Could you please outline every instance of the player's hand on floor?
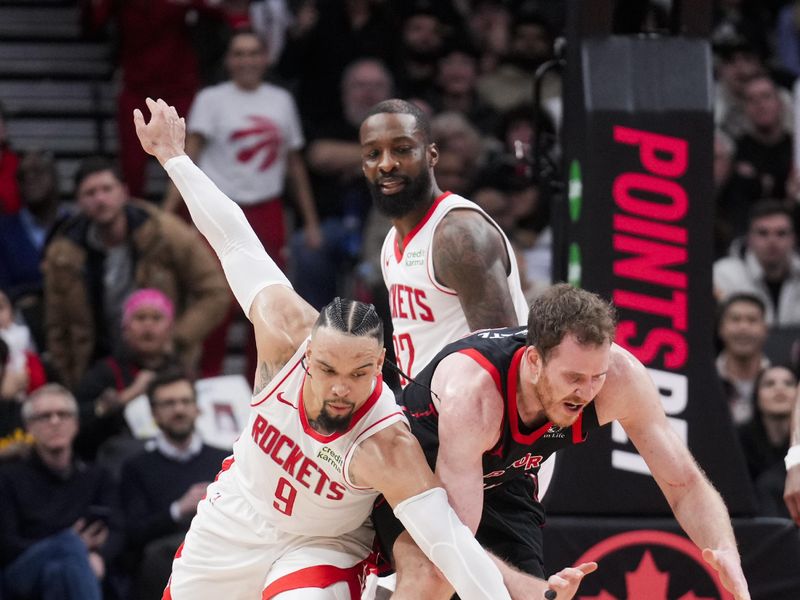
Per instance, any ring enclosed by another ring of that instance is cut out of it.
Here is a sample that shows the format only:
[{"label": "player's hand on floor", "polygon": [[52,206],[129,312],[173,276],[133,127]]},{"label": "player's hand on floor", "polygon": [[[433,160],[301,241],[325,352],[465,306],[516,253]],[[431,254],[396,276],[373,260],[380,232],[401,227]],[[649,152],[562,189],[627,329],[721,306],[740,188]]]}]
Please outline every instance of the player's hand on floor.
[{"label": "player's hand on floor", "polygon": [[550,589],[555,592],[557,600],[570,600],[575,594],[584,576],[596,570],[597,566],[597,562],[589,562],[580,564],[576,567],[567,567],[549,577],[547,581]]},{"label": "player's hand on floor", "polygon": [[747,583],[741,568],[738,552],[734,550],[716,550],[707,548],[702,551],[703,559],[713,567],[718,573],[723,586],[734,595],[735,600],[750,600],[750,596]]}]

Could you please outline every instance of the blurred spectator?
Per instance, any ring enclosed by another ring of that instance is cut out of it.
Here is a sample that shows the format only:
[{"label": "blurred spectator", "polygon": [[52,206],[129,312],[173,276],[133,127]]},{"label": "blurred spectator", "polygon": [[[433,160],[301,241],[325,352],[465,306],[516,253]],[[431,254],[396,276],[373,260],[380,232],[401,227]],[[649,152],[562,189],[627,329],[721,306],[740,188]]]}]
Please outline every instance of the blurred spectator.
[{"label": "blurred spectator", "polygon": [[721,301],[732,294],[742,292],[757,295],[766,307],[766,321],[771,325],[800,325],[800,258],[795,251],[795,234],[791,215],[780,201],[764,200],[754,204],[751,213],[745,247],[734,251],[732,255],[717,260],[713,266],[713,282],[715,294]]},{"label": "blurred spectator", "polygon": [[446,29],[435,3],[430,0],[416,0],[403,8],[401,31],[401,62],[398,74],[398,88],[401,95],[408,98],[420,97],[424,98],[434,86],[437,72],[437,63],[441,55],[446,35]]},{"label": "blurred spectator", "polygon": [[440,152],[451,152],[460,156],[464,159],[468,169],[475,174],[482,167],[486,157],[486,150],[479,131],[464,115],[458,112],[448,111],[434,116],[431,120],[431,127],[432,139],[437,145]]},{"label": "blurred spectator", "polygon": [[[25,452],[32,441],[22,428],[20,405],[18,397],[7,397],[2,394],[2,386],[0,386],[0,461],[16,458]],[[0,382],[4,381],[9,355],[9,347],[0,336]]]},{"label": "blurred spectator", "polygon": [[187,114],[192,100],[200,85],[198,58],[193,44],[190,25],[192,15],[199,11],[221,19],[221,14],[213,5],[218,3],[210,0],[127,0],[120,2],[113,0],[81,0],[85,27],[88,33],[95,34],[110,24],[114,25],[113,39],[117,43],[122,82],[118,98],[118,120],[120,161],[124,178],[133,196],[142,197],[145,192],[145,172],[147,160],[136,135],[131,116],[134,108],[141,107],[144,97],[161,98],[175,106],[180,114]]},{"label": "blurred spectator", "polygon": [[790,421],[797,391],[797,377],[787,365],[773,365],[761,370],[755,381],[752,401],[754,408],[753,420],[739,427],[738,432],[745,454],[750,475],[754,482],[766,471],[778,463],[782,464],[789,447],[790,429]]},{"label": "blurred spectator", "polygon": [[746,215],[751,203],[762,198],[774,198],[781,199],[786,197],[786,183],[792,167],[792,136],[784,125],[784,107],[781,102],[777,86],[768,76],[758,75],[749,80],[744,86],[743,91],[747,131],[736,140],[735,177],[741,191],[740,198],[748,204],[734,212],[739,215],[738,225],[742,225],[742,217]]},{"label": "blurred spectator", "polygon": [[[257,236],[273,259],[280,265],[284,264],[284,247],[287,239],[283,206],[287,184],[303,217],[304,243],[311,248],[317,249],[323,241],[302,151],[305,142],[299,117],[293,97],[287,90],[262,81],[269,62],[267,49],[260,37],[250,29],[233,32],[226,54],[226,69],[231,80],[203,89],[198,95],[192,106],[187,123],[186,152],[228,196],[240,205]],[[225,348],[225,341],[230,319],[242,312],[234,305],[225,322],[208,341],[202,370],[205,375],[216,375],[221,371]],[[247,373],[256,372],[255,347],[251,332],[248,328]],[[180,197],[174,185],[170,183],[164,205],[166,210],[176,209]]]},{"label": "blurred spectator", "polygon": [[778,64],[796,78],[800,75],[800,3],[793,1],[787,3],[780,11],[777,19],[775,36],[776,56]]},{"label": "blurred spectator", "polygon": [[[533,98],[532,76],[536,69],[542,64],[553,57],[553,33],[549,24],[536,13],[527,13],[516,15],[512,22],[508,55],[504,56],[496,69],[481,76],[478,82],[478,92],[485,102],[499,112],[503,112],[521,104],[532,104]],[[545,104],[561,95],[561,85],[559,76],[552,72],[543,79],[541,91],[541,100]]]},{"label": "blurred spectator", "polygon": [[396,68],[399,44],[396,23],[386,2],[379,0],[300,0],[295,11],[295,25],[289,29],[287,42],[278,69],[281,76],[287,80],[296,82],[295,94],[304,123],[310,127],[325,123],[341,114],[342,110],[339,88],[341,75],[347,65],[360,58],[373,57],[379,59],[394,72]]},{"label": "blurred spectator", "polygon": [[43,295],[43,282],[40,268],[44,247],[51,232],[57,224],[73,213],[72,207],[60,202],[56,164],[52,153],[40,151],[29,151],[22,156],[18,172],[20,187],[21,207],[18,213],[0,217],[0,287],[7,289],[13,303],[23,314],[38,348],[45,349]]},{"label": "blurred spectator", "polygon": [[485,136],[494,134],[497,124],[498,116],[495,110],[483,102],[478,95],[476,87],[477,81],[479,56],[475,48],[461,35],[455,35],[450,37],[442,49],[437,64],[434,92],[427,95],[427,99],[434,112],[452,111],[460,113]]},{"label": "blurred spectator", "polygon": [[[748,132],[751,126],[746,111],[745,89],[749,81],[757,76],[765,75],[766,70],[760,58],[751,45],[740,38],[715,46],[717,79],[715,89],[714,116],[715,124],[733,138],[738,138]],[[782,123],[787,132],[792,132],[792,98],[788,91],[781,88],[778,93],[782,110]]]},{"label": "blurred spectator", "polygon": [[82,463],[73,456],[72,443],[78,430],[77,403],[69,391],[57,384],[48,384],[35,392],[23,403],[22,416],[27,430],[34,438],[33,451],[28,458],[0,465],[0,560],[3,566],[3,585],[12,597],[60,598],[66,600],[92,600],[101,598],[101,581],[122,547],[122,534],[117,506],[116,490],[109,476],[102,470]]},{"label": "blurred spectator", "polygon": [[720,129],[716,129],[714,136],[714,151],[713,174],[715,207],[714,226],[714,256],[715,260],[727,254],[732,241],[736,238],[745,234],[747,227],[747,214],[741,215],[740,211],[744,208],[749,211],[750,203],[744,196],[740,186],[736,185],[733,176],[733,162],[735,151],[735,144],[731,138]]},{"label": "blurred spectator", "polygon": [[140,555],[132,600],[151,600],[159,598],[170,575],[172,560],[189,527],[189,522],[195,514],[198,502],[205,496],[206,488],[218,472],[228,452],[204,444],[194,428],[199,414],[194,384],[179,370],[168,370],[158,374],[149,384],[147,393],[154,420],[159,430],[158,435],[145,451],[130,458],[123,466],[121,491],[127,526],[129,545]]},{"label": "blurred spectator", "polygon": [[508,6],[501,0],[476,0],[471,3],[472,7],[467,19],[468,32],[476,44],[480,54],[479,72],[486,73],[493,71],[498,65],[501,58],[507,54],[510,41],[512,15]]},{"label": "blurred spectator", "polygon": [[287,30],[295,23],[296,19],[290,8],[288,0],[252,0],[249,4],[249,19],[250,25],[261,37],[267,47],[271,66],[278,63],[281,57],[286,42]]},{"label": "blurred spectator", "polygon": [[352,264],[361,252],[362,232],[371,201],[361,168],[361,147],[358,141],[358,128],[371,107],[392,95],[393,81],[388,69],[377,59],[368,58],[356,60],[345,69],[340,86],[342,97],[343,114],[314,130],[307,152],[310,174],[319,216],[322,221],[323,245],[317,249],[306,245],[299,231],[291,237],[292,280],[298,293],[316,307],[324,306],[343,289]]},{"label": "blurred spectator", "polygon": [[58,228],[46,250],[43,264],[48,348],[52,362],[67,385],[75,386],[91,362],[118,349],[120,344],[120,325],[123,301],[136,288],[152,287],[162,290],[176,306],[175,344],[177,353],[189,366],[196,360],[201,342],[226,313],[230,300],[229,292],[219,264],[195,231],[172,215],[164,213],[151,205],[130,200],[124,184],[108,161],[96,156],[83,161],[76,175],[76,193],[81,212]]},{"label": "blurred spectator", "polygon": [[86,459],[93,459],[102,446],[104,463],[111,468],[120,466],[124,457],[142,446],[132,438],[123,413],[128,403],[144,393],[157,371],[176,364],[177,360],[174,355],[174,306],[166,295],[155,289],[141,289],[132,293],[124,303],[122,317],[122,346],[120,351],[97,361],[83,377],[76,391],[79,408],[81,431],[76,442],[76,451]]},{"label": "blurred spectator", "polygon": [[763,351],[768,332],[765,316],[765,307],[763,301],[757,296],[745,293],[738,293],[732,295],[720,304],[717,333],[722,345],[722,349],[716,360],[717,373],[723,385],[726,398],[734,424],[740,425],[751,421],[753,414],[753,390],[758,373],[769,366],[769,361]]},{"label": "blurred spectator", "polygon": [[19,160],[18,156],[11,148],[7,137],[6,118],[6,114],[4,106],[0,102],[0,215],[7,214],[14,214],[19,210],[20,204],[19,190],[17,178],[17,171]]},{"label": "blurred spectator", "polygon": [[43,365],[31,345],[31,335],[28,327],[15,321],[13,308],[8,296],[0,288],[0,337],[8,347],[8,359],[5,365],[5,371],[3,376],[0,380],[0,397],[12,399],[31,392],[45,383],[47,379]]}]

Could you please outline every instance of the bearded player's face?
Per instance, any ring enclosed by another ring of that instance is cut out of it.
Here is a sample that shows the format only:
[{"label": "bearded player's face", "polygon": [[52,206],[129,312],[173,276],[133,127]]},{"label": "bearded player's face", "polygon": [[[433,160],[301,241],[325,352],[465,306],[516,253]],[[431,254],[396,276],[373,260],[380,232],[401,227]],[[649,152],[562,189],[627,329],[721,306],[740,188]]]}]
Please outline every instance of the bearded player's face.
[{"label": "bearded player's face", "polygon": [[431,170],[438,160],[438,151],[435,145],[427,143],[425,136],[418,128],[415,117],[409,114],[379,113],[367,118],[361,126],[360,134],[362,154],[362,167],[373,201],[380,212],[391,218],[398,218],[408,214],[429,201],[432,187]]}]

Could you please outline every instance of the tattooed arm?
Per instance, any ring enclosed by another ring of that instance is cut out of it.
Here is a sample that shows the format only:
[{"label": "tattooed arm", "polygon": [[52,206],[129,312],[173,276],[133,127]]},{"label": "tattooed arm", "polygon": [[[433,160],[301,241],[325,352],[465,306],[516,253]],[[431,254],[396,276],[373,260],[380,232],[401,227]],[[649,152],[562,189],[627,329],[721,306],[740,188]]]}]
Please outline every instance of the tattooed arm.
[{"label": "tattooed arm", "polygon": [[510,261],[516,259],[508,254],[501,233],[477,211],[455,209],[445,216],[435,231],[433,245],[433,261],[436,278],[439,283],[456,291],[468,323],[471,330],[519,325],[507,279],[511,266]]}]

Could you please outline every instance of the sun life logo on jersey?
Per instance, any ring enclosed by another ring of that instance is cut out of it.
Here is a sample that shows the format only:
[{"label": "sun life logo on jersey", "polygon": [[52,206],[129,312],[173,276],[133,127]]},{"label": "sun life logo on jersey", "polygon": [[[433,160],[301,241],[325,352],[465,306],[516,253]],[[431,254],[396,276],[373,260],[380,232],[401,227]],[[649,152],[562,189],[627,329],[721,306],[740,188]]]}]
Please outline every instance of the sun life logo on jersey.
[{"label": "sun life logo on jersey", "polygon": [[328,446],[324,446],[317,454],[317,458],[329,463],[341,472],[343,463],[342,457]]},{"label": "sun life logo on jersey", "polygon": [[544,435],[543,437],[548,438],[555,438],[562,439],[566,437],[564,430],[560,427],[556,425],[552,425]]},{"label": "sun life logo on jersey", "polygon": [[405,255],[405,266],[419,266],[424,265],[424,261],[426,252],[423,248],[419,250],[411,251],[407,251]]}]

